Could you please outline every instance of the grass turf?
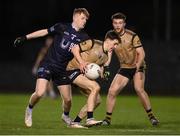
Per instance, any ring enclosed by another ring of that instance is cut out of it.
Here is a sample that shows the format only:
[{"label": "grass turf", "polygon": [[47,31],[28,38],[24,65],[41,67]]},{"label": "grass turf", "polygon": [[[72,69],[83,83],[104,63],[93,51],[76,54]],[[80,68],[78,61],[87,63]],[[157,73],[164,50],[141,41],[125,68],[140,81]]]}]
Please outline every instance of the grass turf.
[{"label": "grass turf", "polygon": [[[118,96],[116,106],[112,118],[112,125],[107,127],[108,126],[95,126],[91,128],[87,129],[75,129],[69,128],[62,122],[60,117],[62,112],[61,107],[61,101],[59,98],[55,100],[48,98],[44,98],[38,103],[34,109],[33,114],[33,126],[30,128],[26,128],[24,124],[24,112],[29,99],[30,95],[20,94],[0,94],[0,135],[11,134],[15,135],[19,135],[21,134],[25,135],[34,134],[38,135],[42,134],[46,134],[50,135],[54,134],[79,135],[124,135],[128,134],[139,135],[157,135],[180,134],[180,115],[179,117],[180,109],[180,99],[177,97],[163,97],[155,96],[151,97],[152,107],[153,105],[153,111],[160,121],[160,125],[155,127],[152,126],[149,121],[146,114],[143,109],[137,97],[138,96]],[[86,99],[81,95],[73,95],[73,102],[71,111],[70,116],[75,117],[79,110],[81,106],[85,103]],[[103,119],[105,115],[105,104],[106,96],[102,96],[102,102],[100,106],[95,110],[94,117],[99,120]]]}]

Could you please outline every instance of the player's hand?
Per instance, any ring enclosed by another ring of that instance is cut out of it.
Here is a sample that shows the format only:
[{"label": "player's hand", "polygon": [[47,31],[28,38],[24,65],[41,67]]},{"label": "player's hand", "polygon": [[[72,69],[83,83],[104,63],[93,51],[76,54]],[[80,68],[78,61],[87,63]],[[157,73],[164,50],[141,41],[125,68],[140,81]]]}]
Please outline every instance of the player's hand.
[{"label": "player's hand", "polygon": [[14,42],[14,47],[22,46],[25,41],[27,40],[26,36],[22,36],[17,38],[16,39]]},{"label": "player's hand", "polygon": [[109,80],[110,76],[110,70],[109,66],[104,66],[104,74],[103,72],[104,78],[105,80]]},{"label": "player's hand", "polygon": [[87,62],[82,62],[79,64],[79,68],[82,74],[83,73],[84,75],[85,71],[85,70],[87,66],[89,63]]}]

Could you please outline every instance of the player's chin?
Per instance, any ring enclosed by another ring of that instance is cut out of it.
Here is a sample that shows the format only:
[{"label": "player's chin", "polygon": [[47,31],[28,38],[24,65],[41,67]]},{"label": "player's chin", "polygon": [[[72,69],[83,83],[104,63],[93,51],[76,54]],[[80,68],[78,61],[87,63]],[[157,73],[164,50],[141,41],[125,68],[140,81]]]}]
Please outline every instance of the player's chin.
[{"label": "player's chin", "polygon": [[120,28],[116,28],[115,30],[118,34],[119,32],[120,34],[121,30]]},{"label": "player's chin", "polygon": [[81,26],[81,28],[82,30],[85,26],[85,24]]}]

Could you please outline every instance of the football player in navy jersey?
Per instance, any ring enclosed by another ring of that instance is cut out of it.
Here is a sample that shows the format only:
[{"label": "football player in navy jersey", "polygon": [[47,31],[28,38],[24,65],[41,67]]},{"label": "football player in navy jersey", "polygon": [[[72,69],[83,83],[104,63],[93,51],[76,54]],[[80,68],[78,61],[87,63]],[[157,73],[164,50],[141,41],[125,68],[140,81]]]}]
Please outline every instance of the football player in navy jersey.
[{"label": "football player in navy jersey", "polygon": [[[73,22],[71,23],[58,23],[48,29],[42,29],[21,37],[19,37],[14,41],[14,45],[15,47],[21,45],[27,40],[45,36],[49,34],[55,35],[54,36],[54,43],[50,48],[46,56],[42,62],[41,63],[37,73],[37,79],[35,91],[31,96],[25,113],[25,124],[28,128],[32,126],[32,110],[35,105],[40,99],[43,95],[47,89],[48,84],[51,79],[55,84],[60,92],[63,99],[64,105],[68,105],[69,106],[64,106],[64,112],[62,116],[63,120],[67,123],[71,123],[71,119],[69,117],[69,111],[70,111],[69,107],[71,107],[71,87],[70,83],[71,83],[66,71],[66,67],[69,61],[74,57],[78,60],[79,65],[79,69],[83,72],[87,64],[81,57],[79,52],[80,52],[79,46],[77,46],[77,44],[89,38],[87,34],[81,30],[84,28],[89,17],[89,15],[88,11],[84,8],[78,8],[74,10],[73,15]],[[96,97],[95,94],[94,97]]]}]

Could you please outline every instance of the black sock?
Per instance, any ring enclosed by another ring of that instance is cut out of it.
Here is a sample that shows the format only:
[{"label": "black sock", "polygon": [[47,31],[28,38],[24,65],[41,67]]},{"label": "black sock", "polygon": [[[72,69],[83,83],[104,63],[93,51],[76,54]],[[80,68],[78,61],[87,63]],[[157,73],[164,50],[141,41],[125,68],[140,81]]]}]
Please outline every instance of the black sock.
[{"label": "black sock", "polygon": [[29,104],[28,106],[31,110],[33,107],[33,105]]},{"label": "black sock", "polygon": [[74,121],[75,122],[81,122],[82,119],[78,116],[77,116]]},{"label": "black sock", "polygon": [[69,116],[69,112],[65,112],[64,110],[64,115]]},{"label": "black sock", "polygon": [[92,118],[93,118],[93,112],[87,112],[87,119]]}]

